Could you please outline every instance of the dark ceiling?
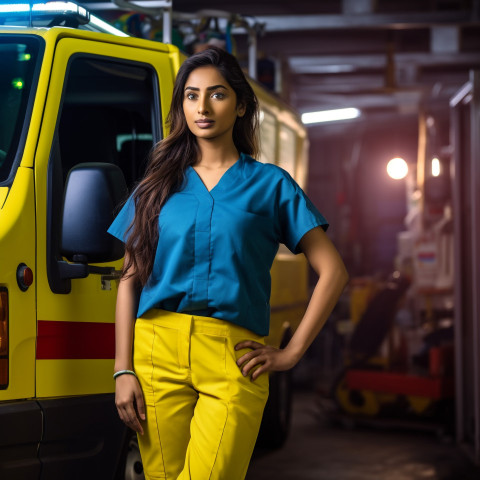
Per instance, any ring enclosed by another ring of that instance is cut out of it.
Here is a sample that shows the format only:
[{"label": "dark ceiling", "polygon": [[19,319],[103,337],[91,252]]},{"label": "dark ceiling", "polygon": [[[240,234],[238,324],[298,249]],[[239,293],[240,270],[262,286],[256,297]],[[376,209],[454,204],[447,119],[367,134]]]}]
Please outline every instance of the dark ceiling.
[{"label": "dark ceiling", "polygon": [[[275,61],[281,72],[281,95],[301,112],[340,107],[357,107],[368,113],[417,115],[420,106],[444,109],[452,95],[467,81],[470,69],[480,68],[480,0],[243,0],[234,2],[222,0],[173,0],[173,12],[193,12],[210,9],[232,12],[245,16],[250,25],[263,25],[263,32],[258,37],[258,53]],[[247,35],[236,29],[235,34],[238,54],[245,58],[248,50]],[[107,11],[108,4],[90,0],[82,0],[83,5],[93,7],[99,16],[112,14]],[[142,5],[155,5],[154,0],[137,2]]]}]

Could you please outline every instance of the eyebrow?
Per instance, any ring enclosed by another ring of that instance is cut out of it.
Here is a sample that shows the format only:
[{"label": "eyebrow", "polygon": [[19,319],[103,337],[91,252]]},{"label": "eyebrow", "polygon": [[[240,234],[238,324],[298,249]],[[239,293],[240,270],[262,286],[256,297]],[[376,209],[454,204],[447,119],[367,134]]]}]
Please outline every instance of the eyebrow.
[{"label": "eyebrow", "polygon": [[[214,89],[222,88],[226,90],[228,88],[223,85],[219,84],[220,85],[215,85],[207,87],[207,91],[216,90]],[[188,86],[186,88],[185,86],[185,91],[187,90],[200,91],[200,89],[196,87]]]}]

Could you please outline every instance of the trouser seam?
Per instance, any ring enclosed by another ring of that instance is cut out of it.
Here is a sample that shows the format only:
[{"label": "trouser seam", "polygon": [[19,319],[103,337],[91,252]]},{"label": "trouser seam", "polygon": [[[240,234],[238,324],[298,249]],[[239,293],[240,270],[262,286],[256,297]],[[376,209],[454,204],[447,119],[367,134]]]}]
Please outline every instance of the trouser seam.
[{"label": "trouser seam", "polygon": [[[154,347],[157,334],[153,326],[153,339],[151,351],[151,363],[152,367],[151,374],[150,383],[152,390],[153,398],[155,398],[154,382],[155,364],[154,366],[153,355]],[[160,431],[158,423],[157,414],[157,408],[155,408],[155,421],[157,433],[160,449],[160,453],[162,457],[162,464],[163,466],[165,479],[167,479],[167,474],[165,466],[165,461],[163,453],[162,442],[162,438],[160,434]]]},{"label": "trouser seam", "polygon": [[209,480],[210,480],[217,460],[219,449],[220,451],[220,447],[222,444],[222,442],[224,434],[228,421],[228,419],[230,411],[230,403],[226,403],[227,411],[221,435],[217,445],[217,449],[215,453],[215,457],[212,463],[212,465],[208,479]]},{"label": "trouser seam", "polygon": [[[214,460],[213,460],[209,475],[208,480],[210,480],[218,457],[218,455],[228,421],[230,410],[230,402],[226,402],[226,408],[227,410],[221,435],[217,444],[217,448],[215,454]],[[231,384],[231,380],[229,374],[228,376],[226,361],[227,363],[227,359],[228,341],[227,336],[224,336],[224,369],[225,375],[228,380],[228,387],[229,393],[228,391],[229,398],[230,396]]]}]

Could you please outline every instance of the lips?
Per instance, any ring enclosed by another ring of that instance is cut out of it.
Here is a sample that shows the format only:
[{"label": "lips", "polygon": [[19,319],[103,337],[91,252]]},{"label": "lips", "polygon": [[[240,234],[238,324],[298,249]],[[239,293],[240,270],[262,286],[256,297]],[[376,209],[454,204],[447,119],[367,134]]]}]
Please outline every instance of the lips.
[{"label": "lips", "polygon": [[200,127],[198,128],[208,128],[212,126],[215,122],[213,120],[204,118],[206,119],[200,119],[196,121],[195,122],[196,125]]}]

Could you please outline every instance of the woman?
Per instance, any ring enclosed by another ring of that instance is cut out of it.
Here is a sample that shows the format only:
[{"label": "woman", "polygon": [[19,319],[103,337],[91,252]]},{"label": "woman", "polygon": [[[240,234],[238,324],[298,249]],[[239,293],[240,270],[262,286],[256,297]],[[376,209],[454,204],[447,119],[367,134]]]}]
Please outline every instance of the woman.
[{"label": "woman", "polygon": [[[244,479],[254,446],[268,393],[268,372],[290,369],[297,363],[322,327],[346,283],[347,276],[342,260],[324,232],[326,221],[288,174],[276,166],[256,162],[250,155],[257,155],[256,137],[258,105],[254,94],[234,57],[219,49],[211,48],[186,60],[177,75],[169,118],[172,133],[154,148],[146,174],[108,231],[127,244],[123,275],[119,284],[116,313],[116,404],[121,419],[137,433],[146,479]],[[280,243],[284,243],[295,253],[303,252],[320,277],[304,317],[288,345],[283,350],[267,346],[264,341],[269,325],[270,268]]]}]

